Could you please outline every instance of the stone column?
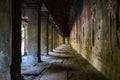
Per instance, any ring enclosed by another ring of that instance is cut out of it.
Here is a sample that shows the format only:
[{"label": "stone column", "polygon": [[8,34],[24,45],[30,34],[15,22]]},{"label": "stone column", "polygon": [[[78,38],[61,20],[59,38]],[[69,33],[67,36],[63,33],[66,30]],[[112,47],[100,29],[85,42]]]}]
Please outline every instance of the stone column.
[{"label": "stone column", "polygon": [[55,28],[55,49],[58,45],[58,37],[57,26]]},{"label": "stone column", "polygon": [[36,5],[31,5],[33,4],[29,5],[26,5],[25,10],[25,16],[29,17],[28,18],[28,50],[27,57],[28,61],[27,59],[27,65],[30,66],[35,65],[37,62],[38,56],[37,58],[38,54],[38,47],[39,49],[38,44],[39,46],[38,41],[38,29],[39,31],[38,26],[38,6]]},{"label": "stone column", "polygon": [[54,24],[52,20],[52,30],[51,28],[52,32],[52,37],[51,35],[52,39],[51,44],[52,50],[53,52],[54,47],[53,43],[54,45]]},{"label": "stone column", "polygon": [[[12,58],[11,71],[11,80],[21,80],[21,0],[17,0],[16,2],[16,0],[12,0]],[[10,80],[10,79],[7,75],[7,78],[3,80]],[[9,60],[5,62],[8,63],[10,60],[6,58],[6,60]],[[10,34],[11,33],[7,33],[10,35],[6,37],[9,37],[7,38],[11,37]],[[10,25],[9,27],[9,24],[8,27],[8,28],[4,28],[9,30]],[[6,25],[10,23],[5,23],[5,25]],[[8,31],[6,30],[5,32],[10,32]],[[7,43],[6,46],[7,44],[6,49],[8,45],[9,46]],[[11,2],[7,2],[10,3],[11,3]],[[5,39],[8,40],[10,39]]]},{"label": "stone column", "polygon": [[53,49],[57,48],[55,46],[55,40],[56,42],[55,35],[55,23],[53,26]]},{"label": "stone column", "polygon": [[10,80],[10,71],[11,57],[11,42],[12,28],[12,24],[11,9],[11,0],[0,0],[0,80]]},{"label": "stone column", "polygon": [[49,55],[49,18],[48,20],[49,17],[47,15],[47,55]]},{"label": "stone column", "polygon": [[48,55],[48,12],[47,11],[43,11],[41,14],[41,54],[44,55]]},{"label": "stone column", "polygon": [[64,44],[63,43],[63,35],[59,28],[58,29],[58,40],[59,44],[58,45]]},{"label": "stone column", "polygon": [[52,28],[52,19],[49,19],[49,24],[48,29],[49,27],[48,32],[49,36],[48,34],[49,40],[48,38],[49,42],[49,51],[52,51],[53,50],[52,45],[53,47],[52,35],[52,31],[53,33]]},{"label": "stone column", "polygon": [[57,43],[57,39],[56,28],[56,24],[54,27],[54,48],[56,48]]},{"label": "stone column", "polygon": [[39,3],[38,8],[38,52],[37,56],[38,58],[38,62],[41,62],[41,3]]},{"label": "stone column", "polygon": [[56,31],[57,43],[56,47],[59,46],[59,34],[58,27],[56,27]]}]

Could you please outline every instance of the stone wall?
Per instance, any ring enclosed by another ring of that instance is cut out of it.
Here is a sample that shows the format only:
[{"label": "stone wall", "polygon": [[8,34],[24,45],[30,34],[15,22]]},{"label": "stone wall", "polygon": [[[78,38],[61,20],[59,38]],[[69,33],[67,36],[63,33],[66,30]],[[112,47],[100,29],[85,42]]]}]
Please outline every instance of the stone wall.
[{"label": "stone wall", "polygon": [[[73,0],[72,5],[71,13],[71,17],[70,19],[75,21],[71,21],[72,23],[71,33],[70,38],[70,43],[75,50],[91,63],[96,69],[102,73],[108,78],[111,80],[119,80],[120,78],[120,57],[119,59],[120,53],[119,55],[120,51],[120,4],[119,0],[84,0],[77,1],[79,0]],[[73,5],[76,3],[78,5]]]},{"label": "stone wall", "polygon": [[0,80],[10,80],[10,72],[11,58],[11,37],[12,33],[11,35],[12,31],[12,24],[11,9],[11,0],[1,0],[0,3]]}]

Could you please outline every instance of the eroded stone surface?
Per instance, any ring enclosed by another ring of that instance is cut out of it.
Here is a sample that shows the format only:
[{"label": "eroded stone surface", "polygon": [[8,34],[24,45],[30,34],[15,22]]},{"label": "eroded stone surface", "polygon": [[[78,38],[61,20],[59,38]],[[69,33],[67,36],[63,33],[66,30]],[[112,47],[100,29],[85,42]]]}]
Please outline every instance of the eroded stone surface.
[{"label": "eroded stone surface", "polygon": [[[85,0],[87,1],[81,0],[81,2],[85,4],[82,4],[77,0],[73,0],[73,4],[77,4],[72,6],[73,8],[72,10],[71,8],[71,17],[72,16],[74,17],[76,21],[73,22],[73,26],[71,32],[70,39],[70,43],[75,50],[91,63],[94,67],[105,75],[112,80],[119,80],[120,78],[120,73],[119,75],[120,69],[119,70],[120,65],[120,61],[119,56],[120,56],[119,39],[118,37],[120,32],[119,30],[120,24],[119,26],[120,20],[120,4],[119,6],[120,2],[117,0],[89,0],[91,1]],[[76,14],[72,13],[73,11]],[[75,16],[77,13],[76,17]],[[79,10],[78,8],[79,6]],[[73,19],[72,17],[71,19]]]}]

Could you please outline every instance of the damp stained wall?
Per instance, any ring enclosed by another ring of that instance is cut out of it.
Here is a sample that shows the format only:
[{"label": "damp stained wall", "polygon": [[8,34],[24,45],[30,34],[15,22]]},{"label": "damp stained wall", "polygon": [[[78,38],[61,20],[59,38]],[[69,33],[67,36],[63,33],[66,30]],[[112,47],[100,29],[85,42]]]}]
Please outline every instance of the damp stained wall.
[{"label": "damp stained wall", "polygon": [[81,0],[82,4],[76,0],[73,0],[73,4],[77,3],[76,4],[78,5],[72,5],[71,14],[71,21],[72,19],[74,20],[72,26],[70,37],[70,43],[73,48],[86,59],[99,71],[111,80],[119,80],[120,78],[120,57],[119,59],[120,53],[120,1],[118,0]]}]

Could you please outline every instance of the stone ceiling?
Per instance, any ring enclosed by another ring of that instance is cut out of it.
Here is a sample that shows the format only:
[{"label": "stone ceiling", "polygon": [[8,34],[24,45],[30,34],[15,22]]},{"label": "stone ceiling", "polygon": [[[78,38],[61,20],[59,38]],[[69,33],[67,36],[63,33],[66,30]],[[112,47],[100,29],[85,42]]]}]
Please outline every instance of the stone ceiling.
[{"label": "stone ceiling", "polygon": [[[77,7],[81,6],[81,2],[84,0],[43,0],[45,5],[47,8],[50,14],[53,18],[53,19],[56,23],[65,36],[69,36],[69,35],[71,28],[72,25],[75,19],[75,17],[77,14],[76,15],[77,11],[76,13],[77,10],[75,9],[80,9]],[[38,3],[38,0],[22,0],[27,3],[31,3],[35,4]]]},{"label": "stone ceiling", "polygon": [[44,2],[46,6],[48,9],[48,10],[52,16],[56,23],[58,25],[65,36],[69,36],[70,32],[72,28],[72,26],[74,22],[77,18],[77,16],[79,16],[81,12],[83,5],[83,0],[44,0]]},{"label": "stone ceiling", "polygon": [[68,34],[69,32],[69,27],[68,26],[69,22],[68,24],[69,20],[70,10],[70,4],[69,6],[70,0],[44,0],[44,2],[49,11],[51,15],[55,21],[56,23],[60,28],[63,32],[64,34]]}]

